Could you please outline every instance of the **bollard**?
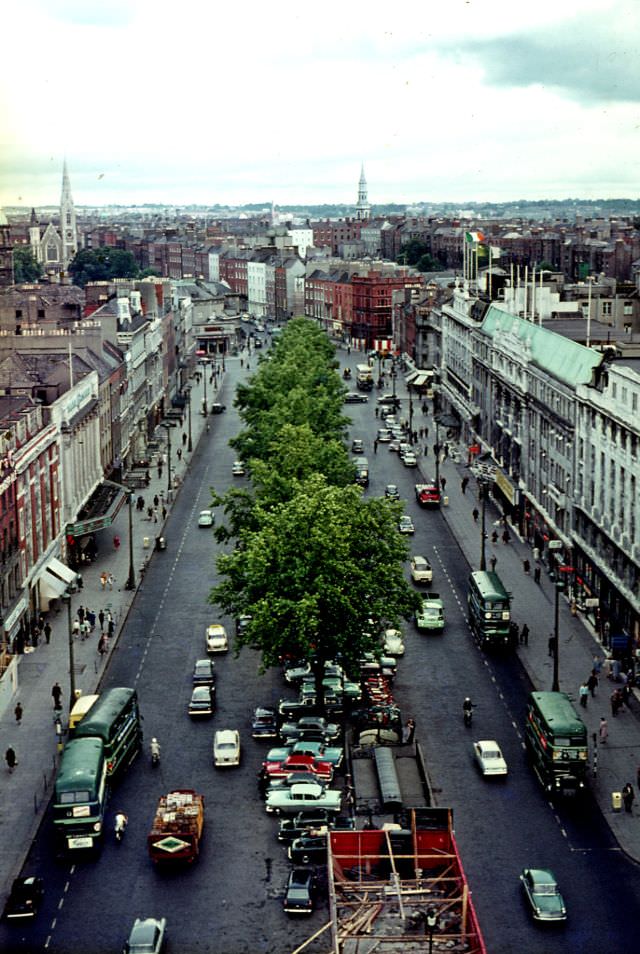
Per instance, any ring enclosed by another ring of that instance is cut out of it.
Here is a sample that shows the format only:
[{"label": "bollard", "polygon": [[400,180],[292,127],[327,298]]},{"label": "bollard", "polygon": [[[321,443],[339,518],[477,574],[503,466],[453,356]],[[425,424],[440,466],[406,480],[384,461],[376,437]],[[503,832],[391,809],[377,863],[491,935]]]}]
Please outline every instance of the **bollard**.
[{"label": "bollard", "polygon": [[612,806],[612,810],[614,813],[618,813],[621,811],[622,803],[622,796],[621,792],[612,792],[611,797]]}]

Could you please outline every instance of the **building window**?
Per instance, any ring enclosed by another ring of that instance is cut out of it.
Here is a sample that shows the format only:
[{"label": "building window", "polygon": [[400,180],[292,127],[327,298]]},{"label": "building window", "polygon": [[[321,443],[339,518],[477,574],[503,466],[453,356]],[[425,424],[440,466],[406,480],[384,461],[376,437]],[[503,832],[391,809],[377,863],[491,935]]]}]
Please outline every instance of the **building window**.
[{"label": "building window", "polygon": [[610,317],[612,314],[612,301],[604,301],[600,304],[602,304],[602,313],[603,317]]}]

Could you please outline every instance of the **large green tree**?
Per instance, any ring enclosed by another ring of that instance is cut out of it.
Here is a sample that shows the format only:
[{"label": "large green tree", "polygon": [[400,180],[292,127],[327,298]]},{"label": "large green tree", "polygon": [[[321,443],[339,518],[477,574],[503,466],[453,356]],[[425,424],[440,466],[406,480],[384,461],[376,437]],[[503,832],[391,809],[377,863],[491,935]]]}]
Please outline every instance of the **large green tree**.
[{"label": "large green tree", "polygon": [[34,258],[32,250],[30,246],[18,246],[13,249],[14,280],[15,284],[31,283],[39,281],[43,273],[41,265]]},{"label": "large green tree", "polygon": [[139,274],[139,269],[132,253],[118,248],[103,247],[93,250],[80,250],[70,264],[69,269],[75,284],[84,287],[88,282],[109,280],[113,278],[136,278]]},{"label": "large green tree", "polygon": [[224,579],[211,591],[210,600],[232,615],[249,614],[252,618],[248,627],[238,638],[238,647],[247,644],[261,652],[264,668],[275,665],[283,655],[315,659],[319,697],[323,662],[341,655],[349,671],[356,671],[358,659],[364,651],[379,651],[379,635],[384,626],[397,626],[401,617],[408,618],[419,604],[419,598],[406,581],[402,568],[407,557],[407,544],[396,528],[401,506],[379,498],[363,499],[361,489],[353,485],[341,487],[330,486],[320,474],[301,484],[297,493],[284,504],[255,511],[257,529],[242,532],[240,548],[219,558],[217,566]]}]

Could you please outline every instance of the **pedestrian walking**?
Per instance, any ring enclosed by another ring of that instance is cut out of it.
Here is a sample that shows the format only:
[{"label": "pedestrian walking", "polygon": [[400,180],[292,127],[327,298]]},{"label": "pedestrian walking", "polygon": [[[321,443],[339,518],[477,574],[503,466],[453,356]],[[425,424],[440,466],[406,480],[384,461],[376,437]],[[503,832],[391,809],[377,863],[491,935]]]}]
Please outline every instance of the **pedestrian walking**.
[{"label": "pedestrian walking", "polygon": [[38,626],[34,626],[32,633],[31,642],[32,642],[32,646],[35,650],[38,646],[40,633]]},{"label": "pedestrian walking", "polygon": [[632,813],[632,809],[635,796],[634,789],[630,782],[625,784],[622,790],[622,796],[625,809],[625,812]]},{"label": "pedestrian walking", "polygon": [[593,658],[593,671],[597,677],[601,673],[602,667],[602,659],[599,655],[595,654]]},{"label": "pedestrian walking", "polygon": [[541,576],[541,570],[540,566],[536,565],[534,569],[534,582],[539,585],[540,584]]},{"label": "pedestrian walking", "polygon": [[176,452],[178,460],[179,461],[181,461],[182,455],[182,450],[179,446]]},{"label": "pedestrian walking", "polygon": [[608,724],[606,719],[603,715],[600,720],[599,729],[599,741],[603,744],[607,742],[608,736]]},{"label": "pedestrian walking", "polygon": [[622,698],[620,693],[618,689],[615,689],[611,695],[610,700],[611,711],[612,717],[617,717],[617,715],[622,706]]},{"label": "pedestrian walking", "polygon": [[424,429],[424,435],[427,440],[429,436],[429,429],[430,428],[426,427]]},{"label": "pedestrian walking", "polygon": [[468,476],[464,476],[461,481],[461,491],[463,495],[466,493],[466,490],[469,483],[469,478]]},{"label": "pedestrian walking", "polygon": [[595,697],[595,691],[598,686],[599,681],[594,669],[592,671],[587,681],[587,686],[592,698]]},{"label": "pedestrian walking", "polygon": [[433,452],[435,457],[437,458],[439,454],[440,450],[440,446],[438,443],[434,443],[433,448]]},{"label": "pedestrian walking", "polygon": [[81,640],[84,641],[89,638],[90,633],[91,629],[89,621],[85,617],[85,619],[80,625],[81,636]]},{"label": "pedestrian walking", "polygon": [[54,702],[54,708],[57,712],[62,709],[61,696],[62,698],[63,691],[58,682],[56,681],[53,686],[51,692],[52,697]]},{"label": "pedestrian walking", "polygon": [[147,509],[147,517],[149,521],[151,521],[153,517],[153,508],[154,507],[150,506]]},{"label": "pedestrian walking", "polygon": [[187,443],[187,434],[184,432],[183,431],[182,437],[182,441],[183,447],[185,447]]},{"label": "pedestrian walking", "polygon": [[379,416],[379,409],[377,406],[375,409],[375,417],[378,418]]},{"label": "pedestrian walking", "polygon": [[510,536],[508,530],[505,528],[502,534],[502,540],[503,544],[508,544],[510,541]]},{"label": "pedestrian walking", "polygon": [[73,620],[72,629],[72,634],[74,638],[79,638],[81,631],[81,626],[80,622],[77,618]]},{"label": "pedestrian walking", "polygon": [[15,751],[12,746],[9,746],[5,753],[5,759],[10,773],[12,773],[14,769],[18,764],[18,763]]},{"label": "pedestrian walking", "polygon": [[20,702],[18,701],[15,706],[14,711],[16,723],[19,727],[21,724],[23,713],[23,708]]},{"label": "pedestrian walking", "polygon": [[167,514],[167,510],[166,506],[163,506],[162,509],[162,517],[163,521],[166,520]]},{"label": "pedestrian walking", "polygon": [[528,646],[529,634],[530,631],[528,626],[525,622],[521,630],[520,637],[520,641],[524,646]]},{"label": "pedestrian walking", "polygon": [[113,540],[113,542],[114,548],[117,552],[118,551],[120,546],[120,539],[119,535],[115,534]]},{"label": "pedestrian walking", "polygon": [[100,625],[101,633],[104,629],[104,627],[105,615],[104,610],[101,609],[98,614],[98,618]]},{"label": "pedestrian walking", "polygon": [[548,639],[548,655],[553,658],[555,656],[556,644],[556,639],[555,635],[551,634]]},{"label": "pedestrian walking", "polygon": [[579,687],[579,696],[580,704],[583,708],[587,708],[587,706],[589,695],[589,689],[586,681]]},{"label": "pedestrian walking", "polygon": [[158,478],[162,480],[163,469],[163,465],[161,460],[158,461],[157,470]]},{"label": "pedestrian walking", "polygon": [[109,638],[113,637],[115,630],[115,623],[112,617],[108,620],[107,629],[108,636]]},{"label": "pedestrian walking", "polygon": [[491,540],[494,545],[497,544],[499,538],[498,535],[497,531],[494,529],[492,532],[491,536]]},{"label": "pedestrian walking", "polygon": [[84,620],[85,614],[85,610],[83,606],[79,605],[77,609],[77,615],[80,622],[81,624]]},{"label": "pedestrian walking", "polygon": [[376,439],[374,439],[374,454],[377,454],[378,444],[378,440]]},{"label": "pedestrian walking", "polygon": [[109,573],[107,578],[107,582],[110,590],[112,590],[114,582],[115,582],[113,574]]},{"label": "pedestrian walking", "polygon": [[95,612],[91,610],[87,610],[86,615],[87,620],[90,628],[90,632],[93,632],[95,630],[96,622],[96,616]]},{"label": "pedestrian walking", "polygon": [[447,483],[446,479],[444,476],[440,477],[440,483],[443,494],[446,488],[446,483]]},{"label": "pedestrian walking", "polygon": [[448,443],[445,442],[443,449],[444,458],[445,462],[448,458],[449,454],[449,447]]},{"label": "pedestrian walking", "polygon": [[153,506],[157,508],[159,505],[159,498],[157,494],[155,494],[153,500]]},{"label": "pedestrian walking", "polygon": [[140,512],[145,509],[144,508],[144,500],[143,496],[139,495],[136,502],[136,508],[138,512]]},{"label": "pedestrian walking", "polygon": [[158,523],[158,508],[154,506],[153,513],[153,521],[154,523]]},{"label": "pedestrian walking", "polygon": [[473,519],[476,524],[478,520],[480,515],[478,509],[474,508],[472,512]]},{"label": "pedestrian walking", "polygon": [[491,572],[495,572],[496,570],[497,558],[494,554],[490,559]]},{"label": "pedestrian walking", "polygon": [[43,629],[45,638],[46,644],[50,643],[51,634],[52,630],[51,626],[48,621],[45,624]]},{"label": "pedestrian walking", "polygon": [[530,562],[526,557],[523,561],[523,571],[526,575],[530,573]]},{"label": "pedestrian walking", "polygon": [[98,645],[97,650],[101,658],[107,653],[108,649],[108,637],[103,633],[100,638]]}]

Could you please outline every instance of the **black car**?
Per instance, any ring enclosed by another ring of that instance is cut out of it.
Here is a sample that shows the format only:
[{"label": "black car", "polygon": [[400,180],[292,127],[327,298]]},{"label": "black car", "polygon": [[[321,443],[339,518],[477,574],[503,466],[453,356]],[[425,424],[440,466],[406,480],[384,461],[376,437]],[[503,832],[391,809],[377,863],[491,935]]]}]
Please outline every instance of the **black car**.
[{"label": "black car", "polygon": [[307,868],[294,868],[291,872],[288,880],[283,903],[284,911],[289,914],[300,914],[309,915],[313,913],[316,893],[316,881],[314,872]]},{"label": "black car", "polygon": [[391,394],[386,394],[381,396],[377,399],[377,403],[383,406],[400,407],[401,403],[400,399],[398,397]]},{"label": "black car", "polygon": [[41,877],[20,877],[13,881],[11,892],[4,909],[4,917],[8,920],[30,918],[35,917],[40,906],[44,892],[44,883]]},{"label": "black car", "polygon": [[286,843],[290,843],[301,836],[319,828],[332,826],[336,820],[329,813],[323,810],[313,810],[308,812],[300,812],[292,817],[284,817],[280,820],[278,832],[278,840]]},{"label": "black car", "polygon": [[295,864],[301,864],[306,865],[311,864],[322,865],[327,863],[327,838],[325,833],[312,833],[313,830],[308,833],[302,835],[294,839],[288,850],[288,857]]},{"label": "black car", "polygon": [[226,405],[216,402],[211,405],[211,414],[219,414],[223,413],[226,409]]},{"label": "black car", "polygon": [[385,488],[385,498],[393,500],[399,500],[400,496],[399,491],[397,485],[392,484],[388,484]]},{"label": "black car", "polygon": [[255,708],[252,724],[252,737],[256,739],[271,739],[278,737],[278,723],[276,710],[271,707],[264,707],[263,706]]},{"label": "black car", "polygon": [[367,403],[369,398],[364,394],[357,392],[348,392],[344,399],[344,404]]},{"label": "black car", "polygon": [[340,731],[339,726],[333,723],[328,723],[323,717],[301,717],[297,722],[287,723],[281,726],[280,733],[282,739],[294,742],[304,739],[323,741],[329,741],[338,738]]},{"label": "black car", "polygon": [[204,658],[196,661],[194,668],[192,679],[194,686],[200,685],[211,686],[215,683],[215,665],[213,661],[208,658]]}]

